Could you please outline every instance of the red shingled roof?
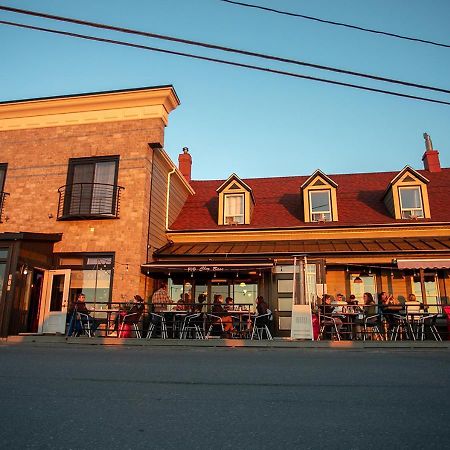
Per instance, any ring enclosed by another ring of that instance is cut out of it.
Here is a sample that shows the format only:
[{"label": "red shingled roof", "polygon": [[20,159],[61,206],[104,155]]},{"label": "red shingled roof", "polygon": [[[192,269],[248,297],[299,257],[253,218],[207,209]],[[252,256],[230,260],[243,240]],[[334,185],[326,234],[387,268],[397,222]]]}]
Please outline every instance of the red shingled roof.
[{"label": "red shingled roof", "polygon": [[[385,172],[381,173],[370,173],[327,175],[338,184],[337,197],[339,221],[331,223],[305,223],[303,219],[303,207],[300,187],[310,176],[243,179],[252,188],[256,203],[250,225],[239,225],[221,226],[217,225],[218,194],[216,190],[225,180],[192,181],[191,185],[197,194],[188,199],[177,219],[171,226],[171,230],[205,230],[258,228],[258,229],[304,227],[353,226],[357,225],[378,224],[407,223],[412,221],[394,219],[387,210],[382,197],[389,184],[399,172]],[[450,222],[450,167],[439,172],[417,171],[430,180],[428,190],[431,213],[431,219],[418,219],[413,222]]]}]

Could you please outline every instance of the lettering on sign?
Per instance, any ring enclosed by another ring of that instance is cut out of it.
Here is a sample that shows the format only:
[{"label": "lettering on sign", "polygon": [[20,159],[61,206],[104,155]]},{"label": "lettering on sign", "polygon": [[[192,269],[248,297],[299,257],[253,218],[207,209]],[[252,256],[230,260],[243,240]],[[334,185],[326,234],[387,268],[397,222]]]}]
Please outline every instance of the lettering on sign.
[{"label": "lettering on sign", "polygon": [[224,270],[224,268],[223,267],[213,266],[212,267],[206,266],[199,266],[201,267],[194,266],[190,266],[192,267],[188,267],[187,270],[189,272],[219,272]]}]

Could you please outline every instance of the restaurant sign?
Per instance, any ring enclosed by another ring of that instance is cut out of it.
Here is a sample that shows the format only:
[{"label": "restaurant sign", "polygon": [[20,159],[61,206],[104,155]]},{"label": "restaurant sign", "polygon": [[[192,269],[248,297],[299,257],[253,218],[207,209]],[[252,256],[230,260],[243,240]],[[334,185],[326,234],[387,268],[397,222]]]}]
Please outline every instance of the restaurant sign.
[{"label": "restaurant sign", "polygon": [[219,272],[224,271],[224,267],[216,266],[191,266],[187,267],[187,269],[188,272]]}]

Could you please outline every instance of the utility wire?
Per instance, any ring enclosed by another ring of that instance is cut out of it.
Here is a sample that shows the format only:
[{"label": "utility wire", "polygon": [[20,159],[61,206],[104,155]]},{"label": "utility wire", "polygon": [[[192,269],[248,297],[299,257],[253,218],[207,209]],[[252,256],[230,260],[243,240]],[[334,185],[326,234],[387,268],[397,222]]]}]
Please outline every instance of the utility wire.
[{"label": "utility wire", "polygon": [[257,9],[288,16],[295,17],[332,25],[339,26],[366,32],[383,35],[400,39],[416,42],[437,46],[446,48],[450,48],[450,45],[434,41],[397,34],[363,27],[319,18],[291,12],[279,10],[259,5],[251,4],[230,0],[218,0],[222,2],[244,7]]},{"label": "utility wire", "polygon": [[450,94],[450,90],[446,89],[409,82],[358,72],[321,65],[259,53],[231,48],[218,45],[158,34],[93,22],[27,10],[9,7],[0,5],[0,10],[54,20],[67,22],[71,23],[130,34],[137,35],[184,44],[233,53],[275,61],[303,66],[349,75],[411,87]]},{"label": "utility wire", "polygon": [[136,48],[174,55],[233,66],[282,75],[291,77],[304,79],[321,82],[329,84],[343,86],[371,92],[376,92],[389,95],[417,100],[446,105],[450,105],[450,102],[434,99],[406,94],[398,92],[385,90],[359,85],[321,78],[263,67],[220,59],[181,52],[153,47],[128,42],[97,37],[83,34],[75,33],[29,25],[13,22],[0,20],[0,24],[41,31],[61,35],[101,42]]}]

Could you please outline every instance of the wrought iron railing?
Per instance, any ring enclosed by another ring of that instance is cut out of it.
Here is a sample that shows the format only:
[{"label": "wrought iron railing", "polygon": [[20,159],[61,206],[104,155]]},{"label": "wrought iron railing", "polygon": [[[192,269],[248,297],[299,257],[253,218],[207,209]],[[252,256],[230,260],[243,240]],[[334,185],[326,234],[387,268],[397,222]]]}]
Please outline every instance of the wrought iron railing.
[{"label": "wrought iron railing", "polygon": [[3,213],[6,197],[9,196],[9,193],[4,192],[0,192],[0,223],[2,223],[3,219]]},{"label": "wrought iron railing", "polygon": [[59,195],[58,212],[57,216],[58,220],[66,220],[78,218],[118,218],[120,206],[120,193],[124,188],[122,186],[100,183],[74,183],[74,184],[62,186],[58,190]]}]

